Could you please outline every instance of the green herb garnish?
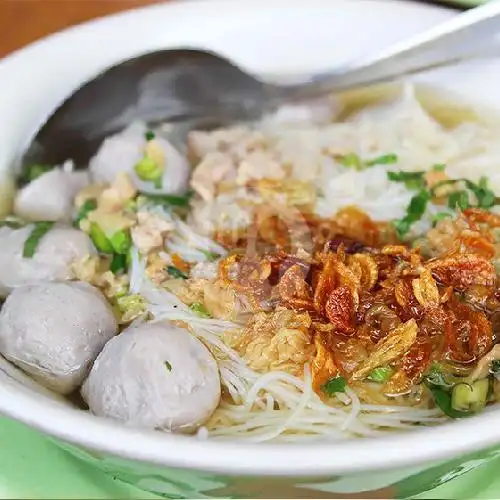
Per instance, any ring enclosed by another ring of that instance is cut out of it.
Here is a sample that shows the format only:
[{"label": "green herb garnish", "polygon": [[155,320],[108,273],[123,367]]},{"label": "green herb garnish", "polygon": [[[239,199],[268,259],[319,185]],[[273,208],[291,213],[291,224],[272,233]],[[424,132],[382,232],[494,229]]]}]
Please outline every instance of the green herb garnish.
[{"label": "green herb garnish", "polygon": [[176,279],[188,279],[188,276],[179,269],[176,267],[172,265],[168,265],[166,269],[169,275]]},{"label": "green herb garnish", "polygon": [[39,222],[35,222],[34,227],[30,234],[26,240],[23,247],[23,258],[31,258],[34,256],[36,249],[38,245],[42,239],[54,225],[54,222],[50,221],[43,221]]},{"label": "green herb garnish", "polygon": [[167,370],[170,372],[172,371],[172,366],[169,361],[164,361],[164,364]]},{"label": "green herb garnish", "polygon": [[198,249],[206,258],[208,262],[213,262],[220,258],[220,254],[210,251],[202,249]]},{"label": "green herb garnish", "polygon": [[500,360],[495,360],[491,363],[490,372],[495,375],[500,373]]},{"label": "green herb garnish", "polygon": [[376,165],[384,165],[397,163],[399,157],[395,154],[386,154],[375,158],[371,160],[366,161],[365,164],[368,167]]},{"label": "green herb garnish", "polygon": [[114,250],[113,246],[109,240],[104,232],[96,223],[92,222],[90,225],[90,230],[89,235],[93,243],[97,250],[104,253],[113,254]]},{"label": "green herb garnish", "polygon": [[205,307],[199,302],[194,302],[189,306],[191,310],[197,314],[201,317],[206,318],[211,318],[211,315]]},{"label": "green herb garnish", "polygon": [[115,253],[112,258],[112,260],[110,265],[110,269],[115,275],[120,273],[121,272],[126,272],[127,270],[127,256],[123,254],[117,254]]},{"label": "green herb garnish", "polygon": [[475,413],[467,411],[462,411],[454,409],[451,402],[451,393],[437,387],[429,387],[430,392],[431,391],[435,404],[448,416],[452,418],[460,418],[469,417]]},{"label": "green herb garnish", "polygon": [[468,192],[463,189],[451,193],[448,198],[448,205],[451,209],[457,207],[463,210],[470,207],[473,207],[486,209],[490,208],[496,204],[496,197],[494,193],[487,185],[488,183],[487,178],[482,177],[477,184],[467,179],[456,179],[444,180],[436,184],[431,190],[432,196],[435,196],[438,189],[443,186],[450,185],[454,185],[458,183],[464,184],[467,189],[474,194],[476,200],[475,204],[470,202]]},{"label": "green herb garnish", "polygon": [[322,391],[329,396],[334,396],[335,393],[344,393],[346,386],[346,381],[344,377],[340,376],[336,376],[329,379],[326,383],[321,386]]},{"label": "green herb garnish", "polygon": [[132,245],[132,242],[130,234],[128,230],[120,230],[115,233],[109,239],[114,251],[118,254],[126,255],[129,251]]},{"label": "green herb garnish", "polygon": [[387,176],[388,180],[395,182],[400,182],[404,183],[407,188],[411,190],[416,190],[425,188],[425,172],[421,171],[415,172],[395,172],[391,171],[387,172]]},{"label": "green herb garnish", "polygon": [[431,197],[430,193],[426,190],[421,189],[417,194],[413,196],[406,210],[407,213],[405,217],[394,222],[394,226],[399,238],[402,239],[407,234],[410,229],[412,224],[420,220],[422,216],[425,212],[429,201],[430,201]]},{"label": "green herb garnish", "polygon": [[11,229],[19,229],[25,226],[26,222],[19,218],[14,216],[9,216],[4,219],[0,219],[0,228],[5,227],[7,227]]},{"label": "green herb garnish", "polygon": [[164,172],[164,168],[151,158],[145,155],[134,167],[134,171],[141,180],[153,183],[156,188],[161,187],[162,177]]},{"label": "green herb garnish", "polygon": [[386,366],[384,367],[378,367],[372,370],[368,376],[367,379],[373,382],[381,383],[385,383],[393,375],[394,371],[390,366]]},{"label": "green herb garnish", "polygon": [[94,199],[87,199],[82,205],[74,221],[74,227],[79,228],[79,225],[82,220],[86,219],[89,213],[97,208],[97,201]]},{"label": "green herb garnish", "polygon": [[151,141],[152,140],[156,137],[154,132],[150,130],[147,130],[145,134],[145,138],[147,141]]},{"label": "green herb garnish", "polygon": [[133,294],[131,295],[127,295],[116,297],[116,303],[120,311],[124,316],[128,316],[130,318],[141,316],[147,312],[145,299],[141,295],[137,294]]},{"label": "green herb garnish", "polygon": [[463,378],[456,377],[445,372],[439,364],[435,363],[431,368],[429,372],[424,378],[424,383],[430,391],[433,397],[435,404],[448,416],[452,418],[464,418],[472,415],[484,407],[488,395],[489,381],[485,379],[474,382],[472,385],[465,382]]},{"label": "green herb garnish", "polygon": [[[387,175],[389,180],[397,182],[404,182],[409,189],[418,189],[419,191],[411,200],[407,208],[407,215],[401,219],[394,222],[395,229],[400,239],[404,237],[410,229],[412,224],[418,221],[424,214],[429,201],[433,198],[437,196],[437,191],[440,187],[448,185],[454,185],[458,183],[465,185],[465,189],[461,189],[453,192],[447,197],[447,206],[452,209],[466,210],[467,208],[474,207],[486,209],[492,207],[497,201],[494,192],[487,187],[487,179],[483,177],[477,184],[466,179],[454,179],[440,181],[430,189],[426,189],[425,178],[425,172],[388,172]],[[434,224],[441,219],[450,216],[444,212],[436,215],[433,219]],[[434,165],[433,170],[437,171],[441,171],[446,167],[443,165]],[[470,193],[474,195],[476,199],[476,203],[471,202]]]},{"label": "green herb garnish", "polygon": [[482,410],[486,405],[490,387],[490,382],[488,378],[474,381],[472,384],[466,383],[458,383],[453,387],[451,395],[451,405],[454,410],[464,412],[471,412],[476,413]]},{"label": "green herb garnish", "polygon": [[42,175],[54,169],[54,167],[48,165],[38,164],[34,164],[26,167],[25,168],[20,178],[21,184],[27,184],[33,181]]},{"label": "green herb garnish", "polygon": [[349,153],[349,154],[337,157],[340,164],[346,167],[359,171],[365,170],[367,168],[377,165],[384,165],[397,163],[398,159],[397,155],[391,153],[379,156],[370,160],[364,161],[355,153]]},{"label": "green herb garnish", "polygon": [[341,156],[338,160],[340,164],[348,168],[351,168],[358,171],[363,170],[364,166],[362,161],[358,155],[354,153],[349,153],[349,154]]},{"label": "green herb garnish", "polygon": [[428,386],[432,386],[437,387],[443,389],[451,389],[456,382],[456,379],[449,374],[444,371],[442,366],[438,363],[433,363],[428,373],[424,376],[424,381]]},{"label": "green herb garnish", "polygon": [[161,195],[141,193],[140,196],[144,201],[153,203],[154,204],[170,206],[188,206],[193,193],[189,192],[184,195]]},{"label": "green herb garnish", "polygon": [[439,212],[433,216],[432,221],[433,227],[440,221],[444,219],[452,217],[452,214],[448,212]]},{"label": "green herb garnish", "polygon": [[447,203],[448,207],[453,209],[458,208],[461,210],[465,210],[470,207],[469,200],[469,194],[464,190],[454,192],[449,195]]},{"label": "green herb garnish", "polygon": [[446,166],[445,164],[437,164],[432,167],[432,171],[439,172],[443,172],[445,170]]}]

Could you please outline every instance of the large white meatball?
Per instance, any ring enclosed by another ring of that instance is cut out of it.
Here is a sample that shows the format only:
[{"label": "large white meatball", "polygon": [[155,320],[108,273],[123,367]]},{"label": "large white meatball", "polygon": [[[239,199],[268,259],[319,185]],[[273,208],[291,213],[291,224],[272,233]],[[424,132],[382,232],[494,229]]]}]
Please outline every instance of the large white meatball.
[{"label": "large white meatball", "polygon": [[23,250],[26,239],[30,236],[34,226],[29,225],[19,229],[13,229],[6,227],[0,228],[0,296],[5,296],[14,288],[25,285],[48,281],[61,281],[74,278],[70,267],[73,262],[96,252],[95,248],[87,235],[79,230],[63,226],[54,226],[40,241],[33,256],[29,258],[23,257]]},{"label": "large white meatball", "polygon": [[132,426],[178,432],[191,432],[201,425],[212,415],[219,403],[221,394],[220,378],[216,361],[206,347],[186,330],[167,323],[149,323],[128,329],[108,342],[96,361],[82,388],[82,395],[94,414],[120,420]]},{"label": "large white meatball", "polygon": [[22,188],[17,194],[14,203],[14,213],[20,217],[34,221],[51,221],[70,220],[72,215],[73,203],[76,194],[88,184],[89,178],[88,172],[78,172],[66,171],[60,167],[43,174]]},{"label": "large white meatball", "polygon": [[147,142],[145,136],[147,129],[143,124],[134,123],[120,133],[110,136],[104,141],[96,155],[91,160],[89,166],[90,173],[93,181],[112,183],[120,172],[128,172],[134,184],[141,192],[161,194],[182,194],[187,190],[189,181],[190,169],[188,161],[169,141],[159,136],[155,139],[163,152],[165,159],[166,167],[163,175],[161,188],[156,188],[152,182],[146,182],[137,177],[134,167],[144,157],[144,148]]},{"label": "large white meatball", "polygon": [[115,315],[103,296],[97,289],[83,282],[68,282],[66,283],[46,283],[18,288],[6,300],[0,313],[0,351],[3,356],[21,368],[42,384],[58,393],[67,394],[79,387],[89,371],[91,365],[108,340],[119,331]]}]

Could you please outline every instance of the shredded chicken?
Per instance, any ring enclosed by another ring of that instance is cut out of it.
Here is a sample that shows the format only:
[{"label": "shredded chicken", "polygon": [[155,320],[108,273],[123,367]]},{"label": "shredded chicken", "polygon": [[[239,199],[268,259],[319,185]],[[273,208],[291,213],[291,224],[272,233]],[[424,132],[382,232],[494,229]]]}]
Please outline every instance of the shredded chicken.
[{"label": "shredded chicken", "polygon": [[232,158],[228,155],[217,152],[213,152],[206,155],[202,161],[198,164],[191,177],[191,186],[199,195],[203,200],[208,201],[213,200],[218,192],[218,185],[222,182],[234,181],[236,177],[236,166]]},{"label": "shredded chicken", "polygon": [[141,253],[146,255],[149,254],[152,250],[162,248],[166,234],[175,228],[175,224],[150,212],[144,211],[137,212],[137,224],[132,228],[131,232],[132,240]]}]

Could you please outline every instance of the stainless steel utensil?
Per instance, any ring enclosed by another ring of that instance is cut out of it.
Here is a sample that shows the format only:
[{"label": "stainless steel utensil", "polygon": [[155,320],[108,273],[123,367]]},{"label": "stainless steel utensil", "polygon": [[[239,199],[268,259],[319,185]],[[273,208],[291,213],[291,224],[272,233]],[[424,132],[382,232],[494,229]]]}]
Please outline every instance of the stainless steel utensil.
[{"label": "stainless steel utensil", "polygon": [[229,61],[211,52],[192,49],[163,50],[143,55],[117,64],[76,90],[50,117],[37,134],[22,160],[22,166],[34,163],[59,164],[68,159],[73,159],[78,167],[85,167],[105,137],[123,128],[134,120],[141,120],[151,124],[167,121],[177,123],[176,132],[181,134],[191,127],[207,127],[256,118],[285,102],[318,96],[330,92],[391,80],[402,76],[440,66],[453,64],[469,58],[487,56],[496,51],[495,35],[500,32],[500,0],[496,0],[458,15],[450,20],[364,59],[323,74],[315,75],[298,84],[283,86],[268,83],[246,73]]}]

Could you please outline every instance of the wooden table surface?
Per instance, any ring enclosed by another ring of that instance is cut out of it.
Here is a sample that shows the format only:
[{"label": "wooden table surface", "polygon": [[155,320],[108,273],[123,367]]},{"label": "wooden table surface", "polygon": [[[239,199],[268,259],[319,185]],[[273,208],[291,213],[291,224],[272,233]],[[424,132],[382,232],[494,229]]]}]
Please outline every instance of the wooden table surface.
[{"label": "wooden table surface", "polygon": [[0,57],[6,56],[10,52],[46,35],[75,24],[81,23],[90,19],[133,8],[158,2],[162,0],[0,0]]}]

